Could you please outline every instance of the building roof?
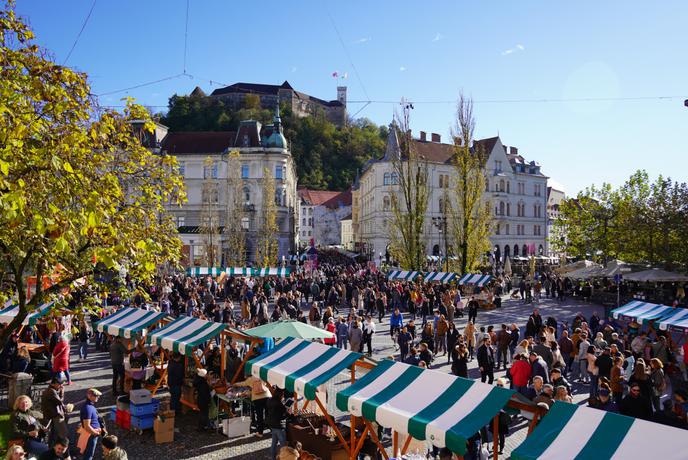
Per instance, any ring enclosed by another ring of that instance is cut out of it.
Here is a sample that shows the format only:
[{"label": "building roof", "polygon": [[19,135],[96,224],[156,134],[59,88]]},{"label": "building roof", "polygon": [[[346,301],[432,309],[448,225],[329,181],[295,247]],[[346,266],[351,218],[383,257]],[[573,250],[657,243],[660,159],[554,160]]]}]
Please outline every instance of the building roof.
[{"label": "building roof", "polygon": [[175,155],[182,154],[192,154],[215,153],[222,152],[234,145],[234,141],[236,136],[235,132],[224,131],[218,132],[198,131],[200,132],[178,132],[168,133],[161,143],[161,149],[166,153]]},{"label": "building roof", "polygon": [[351,192],[352,191],[348,190],[342,192],[336,191],[326,191],[312,190],[304,188],[298,190],[298,195],[304,204],[312,206],[319,206],[321,205],[333,209],[342,206],[350,206],[352,201]]},{"label": "building roof", "polygon": [[416,153],[423,158],[430,162],[441,163],[447,163],[454,155],[454,144],[446,144],[434,142],[422,141],[414,139],[413,143]]},{"label": "building roof", "polygon": [[284,89],[293,90],[293,87],[285,80],[281,85],[261,84],[240,82],[221,88],[214,90],[210,95],[220,95],[230,93],[245,93],[256,94],[277,95],[280,89]]},{"label": "building roof", "polygon": [[495,137],[477,140],[473,144],[479,146],[484,149],[484,154],[488,155],[491,153],[500,137],[495,135]]}]

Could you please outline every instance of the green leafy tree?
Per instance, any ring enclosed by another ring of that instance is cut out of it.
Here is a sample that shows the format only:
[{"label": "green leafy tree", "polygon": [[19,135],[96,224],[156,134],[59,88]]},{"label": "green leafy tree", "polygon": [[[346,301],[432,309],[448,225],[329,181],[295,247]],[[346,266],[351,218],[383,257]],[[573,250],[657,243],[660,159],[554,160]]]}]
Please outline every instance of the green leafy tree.
[{"label": "green leafy tree", "polygon": [[[0,256],[2,260],[2,280],[0,298],[14,297],[19,309],[18,315],[0,334],[0,344],[41,303],[55,297],[81,278],[95,285],[94,267],[97,262],[113,270],[125,266],[133,279],[144,282],[152,277],[161,263],[179,260],[181,245],[171,218],[164,212],[164,203],[181,204],[185,196],[181,178],[176,172],[175,157],[155,155],[141,145],[141,138],[154,127],[145,108],[128,102],[123,114],[108,110],[96,111],[86,75],[56,64],[33,42],[34,34],[15,13],[12,3],[0,13],[0,219]],[[40,282],[34,295],[28,296],[26,287],[27,277],[33,275],[40,280],[60,266],[59,276],[51,286],[43,290]],[[144,120],[139,132],[132,128],[132,120]]]},{"label": "green leafy tree", "polygon": [[227,251],[225,259],[227,266],[234,267],[241,267],[245,265],[246,259],[246,248],[245,231],[242,227],[242,222],[245,215],[244,209],[241,173],[240,153],[236,149],[228,154],[227,211],[225,226],[225,239],[227,243]]},{"label": "green leafy tree", "polygon": [[458,267],[461,273],[467,273],[477,270],[485,254],[490,248],[489,236],[492,225],[491,203],[485,201],[484,196],[485,185],[484,166],[486,162],[486,153],[480,145],[473,142],[475,125],[472,100],[466,99],[461,95],[457,104],[456,119],[452,134],[454,146],[453,164],[455,171],[451,199],[444,202],[449,204],[449,218],[448,233],[453,245],[457,250]]}]

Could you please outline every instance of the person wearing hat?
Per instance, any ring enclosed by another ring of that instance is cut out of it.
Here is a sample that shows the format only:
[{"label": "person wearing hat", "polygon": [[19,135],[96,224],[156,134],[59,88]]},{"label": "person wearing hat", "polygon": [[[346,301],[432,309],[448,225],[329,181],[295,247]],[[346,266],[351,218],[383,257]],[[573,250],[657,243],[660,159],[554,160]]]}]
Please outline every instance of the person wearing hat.
[{"label": "person wearing hat", "polygon": [[58,438],[68,438],[68,432],[66,420],[66,415],[73,410],[73,404],[64,404],[64,390],[63,386],[64,380],[60,375],[54,376],[48,386],[43,392],[41,400],[41,405],[44,426],[50,426],[49,439],[49,445],[53,445],[54,440]]},{"label": "person wearing hat", "polygon": [[94,388],[87,389],[87,398],[86,403],[82,408],[80,412],[80,418],[81,424],[79,428],[80,436],[78,442],[78,446],[82,452],[82,460],[92,460],[94,457],[99,437],[105,432],[104,427],[101,423],[95,405],[102,394],[98,389]]},{"label": "person wearing hat", "polygon": [[209,429],[209,414],[211,398],[211,390],[207,380],[207,370],[200,368],[196,372],[196,376],[194,377],[193,386],[196,391],[197,395],[196,403],[199,409],[198,431],[203,431]]}]

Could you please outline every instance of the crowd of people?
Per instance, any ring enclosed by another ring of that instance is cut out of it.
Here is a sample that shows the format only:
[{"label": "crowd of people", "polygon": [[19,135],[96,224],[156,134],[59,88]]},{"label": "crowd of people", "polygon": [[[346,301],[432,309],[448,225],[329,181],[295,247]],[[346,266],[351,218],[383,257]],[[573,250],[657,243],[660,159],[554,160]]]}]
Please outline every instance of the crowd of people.
[{"label": "crowd of people", "polygon": [[[173,317],[190,316],[245,329],[281,319],[294,319],[330,331],[334,336],[323,343],[371,355],[380,349],[378,335],[389,333],[395,350],[384,350],[390,358],[426,368],[448,368],[453,374],[515,389],[523,400],[548,408],[556,401],[573,401],[571,397],[584,391],[592,407],[685,428],[687,423],[688,395],[686,391],[688,345],[677,343],[670,333],[635,323],[628,324],[595,314],[586,318],[581,313],[564,318],[542,317],[537,306],[524,324],[486,324],[481,317],[481,305],[500,306],[503,297],[515,297],[536,304],[546,297],[562,301],[573,288],[568,280],[549,273],[514,285],[509,277],[496,277],[487,287],[481,288],[412,281],[389,280],[386,275],[366,265],[351,263],[345,265],[323,262],[313,272],[296,272],[284,278],[216,277],[191,277],[179,274],[162,277],[149,286],[129,286],[133,296],[101,295],[102,313],[74,322],[71,341],[58,330],[49,331],[53,378],[42,400],[42,426],[32,421],[31,430],[17,430],[27,451],[42,455],[69,439],[64,420],[63,385],[70,385],[70,346],[78,346],[78,360],[87,359],[91,341],[98,351],[109,351],[113,373],[113,394],[122,394],[126,359],[133,369],[144,369],[152,357],[148,348],[140,346],[130,352],[119,339],[93,330],[88,326],[121,306],[156,309]],[[201,405],[210,406],[209,382],[220,377],[221,349],[212,341],[200,351],[205,373],[196,375],[194,381]],[[27,370],[32,360],[20,346],[21,336],[13,335],[0,354],[0,366],[4,370]],[[261,436],[265,428],[277,430],[275,418],[271,416],[267,390],[252,395],[256,430]],[[172,397],[172,409],[178,410],[185,369],[178,353],[168,365],[168,383]],[[230,342],[225,378],[231,377],[246,350],[243,344]],[[208,407],[202,408],[198,427],[208,428]],[[132,374],[132,388],[140,388],[146,376]],[[273,436],[274,451],[286,445],[280,434]],[[477,360],[477,376],[469,372],[469,362]],[[90,416],[94,436],[100,424]],[[18,415],[26,403],[14,407]],[[45,426],[46,442],[39,442]],[[503,434],[509,427],[505,416]]]}]

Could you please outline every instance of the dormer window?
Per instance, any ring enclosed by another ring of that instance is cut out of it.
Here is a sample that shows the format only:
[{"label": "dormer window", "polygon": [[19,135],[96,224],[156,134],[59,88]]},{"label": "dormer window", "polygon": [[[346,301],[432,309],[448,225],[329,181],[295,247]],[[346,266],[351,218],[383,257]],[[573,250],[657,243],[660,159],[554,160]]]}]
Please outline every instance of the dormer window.
[{"label": "dormer window", "polygon": [[244,133],[242,141],[242,146],[245,147],[249,147],[250,145],[250,139],[248,135]]}]

